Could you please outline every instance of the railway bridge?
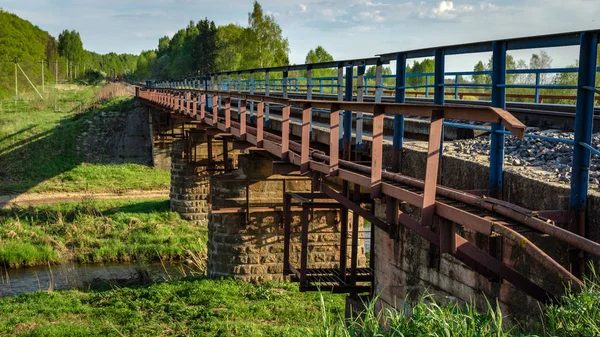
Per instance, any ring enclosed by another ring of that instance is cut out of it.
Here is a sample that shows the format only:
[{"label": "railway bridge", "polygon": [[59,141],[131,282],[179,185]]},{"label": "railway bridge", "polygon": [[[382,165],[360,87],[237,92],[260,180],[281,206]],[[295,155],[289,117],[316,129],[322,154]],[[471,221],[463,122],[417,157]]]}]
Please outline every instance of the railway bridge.
[{"label": "railway bridge", "polygon": [[[595,107],[598,31],[586,31],[389,53],[370,58],[227,72],[169,81],[152,82],[136,89],[137,99],[148,107],[155,142],[169,155],[172,174],[171,207],[189,219],[209,225],[209,275],[231,276],[249,280],[291,278],[305,291],[321,289],[345,293],[379,295],[380,304],[395,305],[409,295],[418,296],[425,288],[484,306],[486,299],[497,299],[505,313],[523,316],[536,311],[539,304],[557,300],[566,285],[578,290],[585,271],[600,255],[600,194],[589,191],[590,157],[600,154],[591,144],[593,127],[598,118]],[[506,60],[507,50],[575,46],[580,49],[573,106],[541,104],[538,97],[528,107],[507,101]],[[573,145],[570,187],[561,187],[507,173],[503,170],[505,137],[543,137],[526,133],[527,110],[568,120],[574,132],[574,139],[552,139]],[[492,54],[490,101],[462,101],[457,88],[449,102],[444,59],[448,56],[484,52]],[[490,134],[489,166],[442,155],[444,142],[451,130],[466,129]],[[423,86],[428,94],[433,86],[433,98],[407,99],[407,92],[418,88],[406,86],[406,65],[408,58],[435,57],[434,83]],[[416,148],[404,136],[411,117],[427,125]],[[382,66],[395,62],[393,92],[387,92]],[[336,78],[312,79],[314,69],[338,70]],[[375,86],[368,86],[365,67],[376,66]],[[301,70],[307,74],[302,78],[288,76]]]}]

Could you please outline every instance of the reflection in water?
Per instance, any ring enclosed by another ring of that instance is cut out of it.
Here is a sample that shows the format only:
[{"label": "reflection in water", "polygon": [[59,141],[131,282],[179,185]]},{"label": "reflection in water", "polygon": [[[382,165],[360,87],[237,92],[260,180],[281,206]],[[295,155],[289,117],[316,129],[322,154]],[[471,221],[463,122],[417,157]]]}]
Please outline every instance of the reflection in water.
[{"label": "reflection in water", "polygon": [[0,296],[12,296],[27,292],[72,289],[89,289],[101,287],[122,286],[177,279],[187,276],[202,274],[195,266],[186,264],[182,262],[165,262],[164,265],[160,263],[140,264],[67,264],[53,266],[12,269],[5,269],[0,272]]}]

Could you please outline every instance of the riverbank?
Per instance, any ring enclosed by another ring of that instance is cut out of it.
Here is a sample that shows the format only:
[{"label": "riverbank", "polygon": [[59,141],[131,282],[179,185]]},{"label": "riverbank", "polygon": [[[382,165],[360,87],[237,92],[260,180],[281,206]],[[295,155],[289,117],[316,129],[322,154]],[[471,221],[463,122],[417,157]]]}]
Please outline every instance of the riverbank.
[{"label": "riverbank", "polygon": [[[124,84],[112,83],[102,87],[80,86],[74,85],[64,90],[48,89],[47,98],[43,101],[27,101],[19,112],[0,110],[0,191],[1,195],[46,192],[111,192],[133,190],[148,190],[168,188],[171,174],[148,166],[151,156],[151,140],[134,142],[135,147],[148,150],[146,159],[130,157],[121,150],[128,144],[114,143],[105,143],[116,139],[125,141],[129,135],[122,129],[128,124],[124,121],[128,116],[144,114],[137,110],[130,88]],[[110,152],[113,156],[108,159],[104,152],[111,149],[122,149]],[[60,105],[59,102],[69,102],[69,105]],[[147,125],[137,120],[137,124]],[[135,130],[145,130],[136,126]]]},{"label": "riverbank", "polygon": [[[252,284],[234,280],[216,280],[189,278],[178,281],[158,283],[149,285],[100,291],[74,291],[40,292],[0,299],[0,336],[279,336],[305,336],[320,323],[322,314],[319,293],[299,293],[296,284],[285,283],[279,284],[268,283]],[[344,300],[342,295],[324,294],[325,315],[333,317],[344,317]]]},{"label": "riverbank", "polygon": [[207,229],[184,220],[176,213],[169,211],[169,199],[133,200],[96,200],[91,199],[80,202],[71,202],[25,208],[0,209],[0,265],[9,268],[27,267],[70,262],[89,263],[184,260],[194,257],[204,258],[206,251]]}]

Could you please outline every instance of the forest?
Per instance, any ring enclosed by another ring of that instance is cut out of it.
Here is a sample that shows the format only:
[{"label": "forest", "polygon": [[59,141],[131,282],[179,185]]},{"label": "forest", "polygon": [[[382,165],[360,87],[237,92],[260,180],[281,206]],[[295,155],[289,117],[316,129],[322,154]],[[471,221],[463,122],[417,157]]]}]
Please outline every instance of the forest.
[{"label": "forest", "polygon": [[243,27],[236,24],[230,24],[222,26],[216,26],[214,22],[207,19],[200,20],[196,23],[191,21],[186,28],[179,30],[172,38],[165,36],[159,39],[157,49],[142,52],[139,58],[134,77],[138,79],[153,79],[157,80],[182,77],[215,72],[241,69],[260,68],[289,64],[289,44],[273,15],[266,14],[260,4],[255,0],[252,11],[248,15],[248,27]]},{"label": "forest", "polygon": [[105,55],[85,50],[79,33],[73,30],[65,30],[56,38],[32,23],[4,10],[0,9],[0,98],[13,97],[15,90],[15,73],[17,73],[17,79],[21,87],[26,91],[28,78],[36,85],[41,84],[42,72],[45,83],[52,83],[78,79],[85,81],[89,78],[103,78],[107,76],[122,77],[135,71],[138,59],[136,55],[110,53]]}]

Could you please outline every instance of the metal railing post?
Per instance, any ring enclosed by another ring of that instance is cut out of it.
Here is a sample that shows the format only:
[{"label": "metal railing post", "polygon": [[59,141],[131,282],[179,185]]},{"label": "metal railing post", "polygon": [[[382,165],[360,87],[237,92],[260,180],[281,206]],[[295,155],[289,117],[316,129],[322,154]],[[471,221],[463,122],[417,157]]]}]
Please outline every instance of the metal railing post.
[{"label": "metal railing post", "polygon": [[[400,161],[401,157],[400,154],[403,146],[404,124],[404,115],[394,115],[393,140],[393,167],[394,171],[399,172],[401,167]],[[395,96],[395,103],[405,103],[406,69],[406,62],[407,58],[405,53],[398,53],[396,56],[396,73]]]},{"label": "metal railing post", "polygon": [[[494,198],[502,199],[503,175],[504,143],[504,126],[499,123],[492,123],[490,137],[490,193]],[[506,42],[496,40],[493,44],[492,64],[493,62],[492,79],[492,106],[504,109],[506,108],[506,56],[507,46]]]},{"label": "metal railing post", "polygon": [[[598,36],[596,32],[582,32],[581,36],[579,60],[578,81],[575,122],[574,137],[574,147],[572,164],[570,206],[572,216],[569,225],[569,230],[583,236],[585,235],[585,212],[587,205],[587,198],[589,179],[589,172],[591,151],[581,144],[591,144],[594,112],[594,102],[596,71]],[[571,248],[569,256],[570,268],[575,276],[581,275],[585,269],[584,261],[581,257],[582,252]]]}]

